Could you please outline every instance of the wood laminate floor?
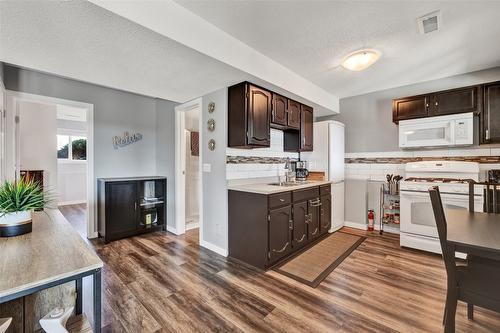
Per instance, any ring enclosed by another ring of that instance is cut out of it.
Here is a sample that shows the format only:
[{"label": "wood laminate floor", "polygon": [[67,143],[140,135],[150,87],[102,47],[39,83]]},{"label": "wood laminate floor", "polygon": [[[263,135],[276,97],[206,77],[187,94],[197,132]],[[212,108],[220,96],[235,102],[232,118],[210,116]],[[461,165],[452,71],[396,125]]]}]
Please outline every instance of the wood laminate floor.
[{"label": "wood laminate floor", "polygon": [[[213,253],[198,246],[198,229],[191,230],[184,236],[176,236],[162,231],[117,241],[104,245],[99,241],[91,242],[105,264],[103,271],[103,325],[106,332],[442,332],[442,318],[446,287],[444,266],[440,256],[401,248],[398,235],[388,234],[381,236],[344,227],[344,231],[369,236],[366,240],[315,289],[309,287],[272,271],[264,273]],[[476,307],[474,321],[467,321],[465,304],[459,302],[457,314],[457,332],[500,332],[500,315]]]},{"label": "wood laminate floor", "polygon": [[72,205],[68,205],[60,206],[58,208],[60,211],[84,239],[87,240],[87,229],[86,208],[86,204],[76,204]]}]

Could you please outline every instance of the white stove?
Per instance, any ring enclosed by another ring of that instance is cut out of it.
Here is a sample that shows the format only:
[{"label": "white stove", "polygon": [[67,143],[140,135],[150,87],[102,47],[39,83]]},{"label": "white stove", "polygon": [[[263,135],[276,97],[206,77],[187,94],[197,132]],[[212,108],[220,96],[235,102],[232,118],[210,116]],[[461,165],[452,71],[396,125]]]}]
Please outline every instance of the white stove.
[{"label": "white stove", "polygon": [[[425,161],[420,162],[407,163],[405,167],[406,179],[400,183],[400,216],[401,222],[400,245],[403,246],[437,253],[441,253],[439,240],[428,190],[432,186],[439,186],[444,209],[451,206],[468,209],[469,201],[468,197],[469,189],[468,180],[479,181],[479,164],[474,162],[448,161]],[[481,211],[483,202],[481,191],[477,189],[475,199],[475,209]],[[446,221],[452,224],[453,221]]]}]

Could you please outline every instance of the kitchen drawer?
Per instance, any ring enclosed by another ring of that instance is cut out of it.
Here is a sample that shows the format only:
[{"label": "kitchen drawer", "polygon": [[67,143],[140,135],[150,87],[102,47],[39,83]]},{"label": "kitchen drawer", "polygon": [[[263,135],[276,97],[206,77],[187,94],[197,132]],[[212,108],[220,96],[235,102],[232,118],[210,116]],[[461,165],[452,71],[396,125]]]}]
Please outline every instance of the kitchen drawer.
[{"label": "kitchen drawer", "polygon": [[331,192],[331,184],[326,184],[328,185],[324,185],[320,186],[320,194],[321,196],[325,195],[329,195]]},{"label": "kitchen drawer", "polygon": [[271,209],[273,208],[291,204],[291,192],[283,192],[281,193],[269,195],[269,208]]},{"label": "kitchen drawer", "polygon": [[319,187],[315,187],[311,188],[307,188],[307,189],[293,191],[293,202],[298,202],[305,201],[310,199],[319,197]]}]

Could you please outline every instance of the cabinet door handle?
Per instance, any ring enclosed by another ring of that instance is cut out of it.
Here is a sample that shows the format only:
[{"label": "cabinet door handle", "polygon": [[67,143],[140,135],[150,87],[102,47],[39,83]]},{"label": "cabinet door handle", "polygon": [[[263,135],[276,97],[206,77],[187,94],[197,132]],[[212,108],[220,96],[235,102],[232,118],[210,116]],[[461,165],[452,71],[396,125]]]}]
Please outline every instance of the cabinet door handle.
[{"label": "cabinet door handle", "polygon": [[436,100],[435,105],[436,106],[438,106],[438,102]]},{"label": "cabinet door handle", "polygon": [[286,200],[281,198],[280,199],[279,198],[280,202],[284,202]]},{"label": "cabinet door handle", "polygon": [[136,212],[137,208],[137,202],[135,202],[134,205],[134,209]]},{"label": "cabinet door handle", "polygon": [[303,234],[300,240],[297,241],[297,243],[300,243],[305,239],[306,235],[307,234]]},{"label": "cabinet door handle", "polygon": [[279,250],[274,250],[276,249],[271,250],[274,252],[280,253],[284,251],[285,251],[289,244],[289,242],[287,242],[283,248]]},{"label": "cabinet door handle", "polygon": [[293,220],[289,220],[289,229],[292,230],[293,230]]}]

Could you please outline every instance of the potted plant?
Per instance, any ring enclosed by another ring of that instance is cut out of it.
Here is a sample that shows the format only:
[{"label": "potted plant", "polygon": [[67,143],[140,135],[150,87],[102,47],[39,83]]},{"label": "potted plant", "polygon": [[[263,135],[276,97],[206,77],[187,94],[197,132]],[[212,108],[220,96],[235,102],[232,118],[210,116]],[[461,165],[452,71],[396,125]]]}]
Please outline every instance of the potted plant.
[{"label": "potted plant", "polygon": [[31,214],[33,210],[46,208],[50,200],[48,193],[44,193],[40,185],[31,179],[21,179],[21,180],[9,182],[7,180],[0,188],[0,237],[10,237],[32,232],[32,219]]}]

